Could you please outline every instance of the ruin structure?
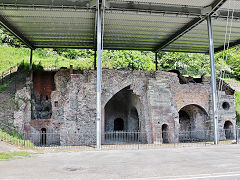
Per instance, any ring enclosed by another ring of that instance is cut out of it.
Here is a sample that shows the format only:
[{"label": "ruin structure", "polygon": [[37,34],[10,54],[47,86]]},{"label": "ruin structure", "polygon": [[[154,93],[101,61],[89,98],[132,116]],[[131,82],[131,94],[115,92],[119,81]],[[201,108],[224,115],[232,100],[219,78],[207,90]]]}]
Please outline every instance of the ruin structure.
[{"label": "ruin structure", "polygon": [[[115,132],[138,133],[137,135],[141,143],[166,143],[183,142],[187,140],[213,140],[213,133],[212,104],[210,78],[204,77],[195,80],[187,81],[187,77],[183,82],[184,77],[174,71],[170,72],[158,71],[139,71],[103,69],[102,74],[102,143],[109,143],[108,134]],[[14,113],[14,125],[18,127],[19,131],[24,132],[25,138],[29,139],[37,145],[43,144],[48,145],[87,145],[96,143],[96,71],[92,70],[77,71],[61,69],[57,72],[41,72],[37,71],[33,72],[32,79],[28,78],[24,88],[17,91],[15,98],[18,108]],[[234,91],[224,82],[220,85],[222,90],[218,92],[219,134],[220,140],[232,139],[235,135],[236,115],[235,113]]]}]

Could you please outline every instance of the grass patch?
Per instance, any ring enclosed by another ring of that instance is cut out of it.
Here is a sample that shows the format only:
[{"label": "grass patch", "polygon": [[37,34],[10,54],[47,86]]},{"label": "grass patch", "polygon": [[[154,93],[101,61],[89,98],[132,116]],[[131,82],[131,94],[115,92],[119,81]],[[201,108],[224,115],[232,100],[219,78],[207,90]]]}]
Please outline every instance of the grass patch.
[{"label": "grass patch", "polygon": [[6,90],[12,82],[12,80],[11,80],[6,83],[2,85],[0,85],[0,93]]},{"label": "grass patch", "polygon": [[[52,49],[37,49],[33,51],[33,61],[34,65],[37,68],[41,66],[44,67],[65,67],[69,68],[72,64],[74,69],[89,69],[93,68],[93,57],[84,58],[80,59],[70,59],[55,53]],[[19,48],[4,46],[0,46],[0,73],[5,70],[11,67],[13,67],[19,65],[23,62],[26,67],[29,66],[30,54],[30,50],[27,48]]]},{"label": "grass patch", "polygon": [[15,136],[13,133],[13,136],[10,135],[0,129],[0,140],[7,142],[11,144],[13,144],[26,147],[31,148],[35,147],[34,146],[34,145],[31,141],[27,140],[24,141],[21,137],[21,135],[18,135],[20,134],[15,132]]},{"label": "grass patch", "polygon": [[33,153],[25,151],[13,151],[15,152],[0,153],[0,160],[7,160],[20,159],[24,157],[31,157],[35,154],[36,154],[38,153]]}]

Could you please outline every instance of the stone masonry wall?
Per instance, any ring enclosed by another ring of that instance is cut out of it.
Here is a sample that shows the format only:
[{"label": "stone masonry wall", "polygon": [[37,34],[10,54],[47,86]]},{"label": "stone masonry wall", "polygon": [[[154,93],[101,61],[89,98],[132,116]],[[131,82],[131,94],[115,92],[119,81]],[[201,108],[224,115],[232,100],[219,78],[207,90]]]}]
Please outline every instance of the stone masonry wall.
[{"label": "stone masonry wall", "polygon": [[[207,80],[201,83],[196,83],[180,84],[177,74],[168,72],[159,71],[155,72],[147,71],[131,71],[103,69],[102,74],[102,108],[102,141],[104,144],[105,122],[105,106],[117,93],[127,87],[133,95],[130,99],[129,105],[136,110],[141,126],[140,131],[145,134],[144,141],[148,143],[162,143],[163,129],[167,127],[168,132],[167,141],[171,143],[178,140],[179,129],[180,129],[178,112],[185,107],[190,105],[194,105],[193,111],[199,111],[194,121],[199,129],[204,130],[213,130],[212,110],[211,89],[210,82]],[[31,104],[26,101],[21,102],[19,110],[15,114],[15,124],[19,126],[23,125],[26,131],[36,134],[33,138],[38,145],[41,128],[45,128],[48,132],[52,132],[57,135],[52,138],[50,143],[65,145],[89,145],[96,144],[96,71],[90,70],[83,71],[70,74],[69,70],[62,69],[54,75],[54,82],[56,89],[51,92],[52,115],[50,119],[31,119]],[[227,94],[221,90],[221,96],[219,103],[227,102],[231,105],[228,110],[219,108],[219,127],[221,130],[220,137],[224,140],[224,134],[223,129],[225,121],[230,121],[235,126],[236,122],[234,107],[234,95]],[[16,97],[31,97],[31,84],[20,91]],[[205,113],[207,118],[201,115],[201,110]],[[110,118],[116,118],[113,111]],[[108,129],[114,129],[111,124]],[[108,120],[113,123],[113,119]]]}]

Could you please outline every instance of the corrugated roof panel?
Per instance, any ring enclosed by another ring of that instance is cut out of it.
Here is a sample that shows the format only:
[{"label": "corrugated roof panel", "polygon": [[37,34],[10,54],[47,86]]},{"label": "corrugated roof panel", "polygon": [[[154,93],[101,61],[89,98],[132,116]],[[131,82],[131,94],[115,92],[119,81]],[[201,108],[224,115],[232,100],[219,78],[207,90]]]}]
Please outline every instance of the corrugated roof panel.
[{"label": "corrugated roof panel", "polygon": [[[190,51],[196,50],[198,46],[198,48],[206,51],[204,52],[208,52],[209,48],[208,47],[208,37],[207,22],[205,21],[198,26],[193,29],[165,48],[163,49],[166,50],[179,48],[179,50],[185,50],[188,46]],[[238,21],[233,20],[232,26],[231,28],[231,32],[230,36],[229,35],[231,23],[231,19],[229,19],[228,28],[227,32],[226,34],[226,29],[227,21],[222,19],[212,19],[213,31],[214,46],[216,49],[224,45],[225,39],[225,34],[226,36],[226,44],[228,41],[229,37],[230,37],[230,43],[236,41],[240,38],[239,34],[240,32],[240,22]],[[204,46],[207,48],[202,48]]]},{"label": "corrugated roof panel", "polygon": [[[174,33],[177,29],[182,27],[183,25],[191,20],[191,17],[184,17],[180,16],[176,17],[176,15],[145,15],[136,13],[116,12],[112,13],[111,11],[106,11],[104,18],[104,48],[111,48],[113,45],[113,41],[116,44],[120,44],[124,47],[127,47],[130,43],[140,47],[143,45],[148,45],[149,48],[153,50],[160,42],[164,41],[169,34]],[[116,36],[118,38],[113,38]]]},{"label": "corrugated roof panel", "polygon": [[229,0],[221,6],[221,9],[229,9],[227,8],[238,10],[240,9],[240,1],[238,0]]},{"label": "corrugated roof panel", "polygon": [[[201,1],[197,0],[108,0],[103,20],[104,26],[103,32],[104,34],[103,44],[105,49],[123,49],[154,50],[161,49],[169,51],[208,52],[208,34],[206,21],[201,22],[206,14],[200,14],[205,7],[222,1],[216,0],[205,0]],[[32,42],[34,47],[63,47],[86,48],[93,48],[95,43],[95,23],[96,11],[94,1],[88,0],[72,0],[68,1],[62,0],[56,0],[52,1],[44,0],[2,0],[0,6],[0,15],[16,30],[28,40],[23,38],[22,42],[30,42],[30,48]],[[227,2],[221,7],[223,8],[213,15],[218,19],[213,18],[213,35],[216,49],[224,44],[226,20],[225,17],[229,3]],[[240,30],[240,22],[234,19],[232,30],[231,39],[231,43],[238,41]],[[234,17],[240,19],[240,5],[239,1],[234,0],[230,2],[230,7],[235,9]],[[194,27],[191,23],[201,23]],[[173,35],[178,37],[173,39]],[[163,8],[167,8],[165,12]],[[187,31],[184,30],[189,27]]]},{"label": "corrugated roof panel", "polygon": [[[49,43],[49,45],[56,44],[54,45],[59,46],[65,43],[72,45],[77,45],[82,46],[83,43],[87,47],[93,47],[93,43],[95,28],[95,12],[87,10],[65,10],[53,9],[51,10],[39,9],[36,11],[31,8],[21,8],[19,9],[7,8],[5,9],[1,9],[1,13],[8,22],[12,24],[20,31],[36,46],[45,44]],[[36,39],[36,34],[38,34]],[[51,36],[54,35],[54,38]],[[78,38],[75,37],[78,36]]]}]

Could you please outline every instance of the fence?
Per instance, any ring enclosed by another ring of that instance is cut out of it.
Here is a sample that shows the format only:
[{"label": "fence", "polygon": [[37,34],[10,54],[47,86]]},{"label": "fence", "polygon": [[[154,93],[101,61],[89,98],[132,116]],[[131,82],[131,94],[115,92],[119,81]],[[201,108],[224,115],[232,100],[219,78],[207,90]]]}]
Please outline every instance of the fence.
[{"label": "fence", "polygon": [[[150,133],[151,137],[149,139],[149,134],[145,132],[131,132],[121,131],[105,132],[102,138],[102,149],[153,149],[167,147],[195,146],[205,146],[214,144],[214,131],[199,130],[197,131],[185,131],[177,132],[170,134],[166,131],[159,133]],[[10,143],[26,147],[33,148],[37,148],[48,147],[61,149],[62,148],[93,149],[91,150],[96,149],[95,135],[84,135],[80,133],[74,132],[65,132],[65,134],[61,136],[59,132],[47,132],[46,129],[42,129],[42,131],[36,131],[32,133],[29,132],[19,133],[17,129],[9,125],[0,122],[1,129],[0,134],[0,139]],[[239,127],[229,129],[224,129],[221,131],[219,131],[219,144],[235,144],[239,143]]]}]

